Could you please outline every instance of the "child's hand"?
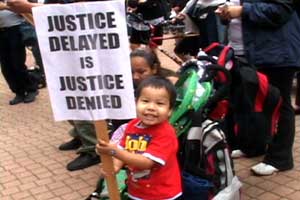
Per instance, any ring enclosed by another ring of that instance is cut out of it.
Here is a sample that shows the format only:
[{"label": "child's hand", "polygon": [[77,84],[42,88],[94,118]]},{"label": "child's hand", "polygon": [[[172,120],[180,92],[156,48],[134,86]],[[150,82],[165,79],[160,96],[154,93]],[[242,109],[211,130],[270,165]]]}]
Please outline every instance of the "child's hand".
[{"label": "child's hand", "polygon": [[186,18],[186,14],[184,13],[180,13],[182,12],[178,13],[174,19],[175,20],[184,20]]},{"label": "child's hand", "polygon": [[117,146],[116,144],[107,142],[103,140],[99,139],[97,144],[96,147],[96,151],[100,153],[101,154],[106,154],[111,155],[112,153],[112,151],[116,151],[117,150]]}]

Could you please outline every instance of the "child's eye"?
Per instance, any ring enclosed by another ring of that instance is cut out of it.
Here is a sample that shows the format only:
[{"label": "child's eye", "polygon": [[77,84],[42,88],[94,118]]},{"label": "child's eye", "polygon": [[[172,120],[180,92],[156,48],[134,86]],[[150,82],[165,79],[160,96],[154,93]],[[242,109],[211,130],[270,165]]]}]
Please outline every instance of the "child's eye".
[{"label": "child's eye", "polygon": [[165,103],[163,102],[157,102],[158,105],[165,105]]}]

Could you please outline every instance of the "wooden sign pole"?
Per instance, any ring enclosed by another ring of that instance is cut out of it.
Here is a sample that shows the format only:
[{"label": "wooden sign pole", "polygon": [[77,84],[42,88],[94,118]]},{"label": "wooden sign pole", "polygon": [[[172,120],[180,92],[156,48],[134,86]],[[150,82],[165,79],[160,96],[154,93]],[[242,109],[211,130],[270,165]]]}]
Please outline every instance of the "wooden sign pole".
[{"label": "wooden sign pole", "polygon": [[[114,169],[112,157],[108,155],[101,155],[101,159],[103,167],[106,173],[107,171],[107,176],[106,178],[110,200],[120,200],[120,196],[117,183],[115,174],[114,173]],[[98,121],[94,121],[94,122],[97,138],[109,142],[108,130],[107,129],[107,124],[105,120],[100,120]],[[22,13],[21,15],[31,24],[34,26],[34,22],[33,17],[31,13]],[[0,9],[7,9],[8,7],[0,2]]]},{"label": "wooden sign pole", "polygon": [[[114,174],[114,170],[113,161],[111,156],[105,154],[101,154],[101,159],[103,168],[107,175],[106,179],[108,188],[109,196],[110,200],[120,200],[120,196],[118,188],[118,183],[117,185],[116,177]],[[100,120],[94,122],[96,133],[98,139],[101,139],[107,142],[109,141],[108,131],[107,128],[107,124],[105,120]]]}]

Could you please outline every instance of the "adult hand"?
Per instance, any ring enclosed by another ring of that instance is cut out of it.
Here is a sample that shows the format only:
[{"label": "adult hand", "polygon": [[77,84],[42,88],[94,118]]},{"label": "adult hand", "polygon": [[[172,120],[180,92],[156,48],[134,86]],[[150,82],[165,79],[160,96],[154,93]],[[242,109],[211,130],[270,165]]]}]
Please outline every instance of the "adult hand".
[{"label": "adult hand", "polygon": [[14,12],[19,13],[30,13],[32,8],[36,6],[38,6],[43,5],[38,3],[33,3],[29,2],[26,0],[8,0],[7,3],[8,9]]},{"label": "adult hand", "polygon": [[242,6],[238,6],[232,5],[229,6],[225,4],[226,5],[222,5],[217,8],[215,12],[217,14],[224,20],[232,20],[230,19],[241,17],[242,12],[243,8]]},{"label": "adult hand", "polygon": [[0,2],[0,10],[4,10],[9,8],[8,7],[6,3],[2,2]]}]

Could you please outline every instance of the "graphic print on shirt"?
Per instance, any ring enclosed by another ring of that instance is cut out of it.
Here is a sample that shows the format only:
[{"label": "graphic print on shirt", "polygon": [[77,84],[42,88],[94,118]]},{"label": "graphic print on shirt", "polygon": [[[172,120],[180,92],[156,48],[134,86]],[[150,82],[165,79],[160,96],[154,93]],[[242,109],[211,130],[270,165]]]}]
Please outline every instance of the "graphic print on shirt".
[{"label": "graphic print on shirt", "polygon": [[[128,152],[139,154],[143,154],[146,150],[151,140],[151,135],[143,134],[128,134],[126,137],[125,146],[125,150],[130,151]],[[137,181],[137,179],[142,179],[148,178],[151,172],[151,170],[138,170],[130,169],[133,181]]]}]

